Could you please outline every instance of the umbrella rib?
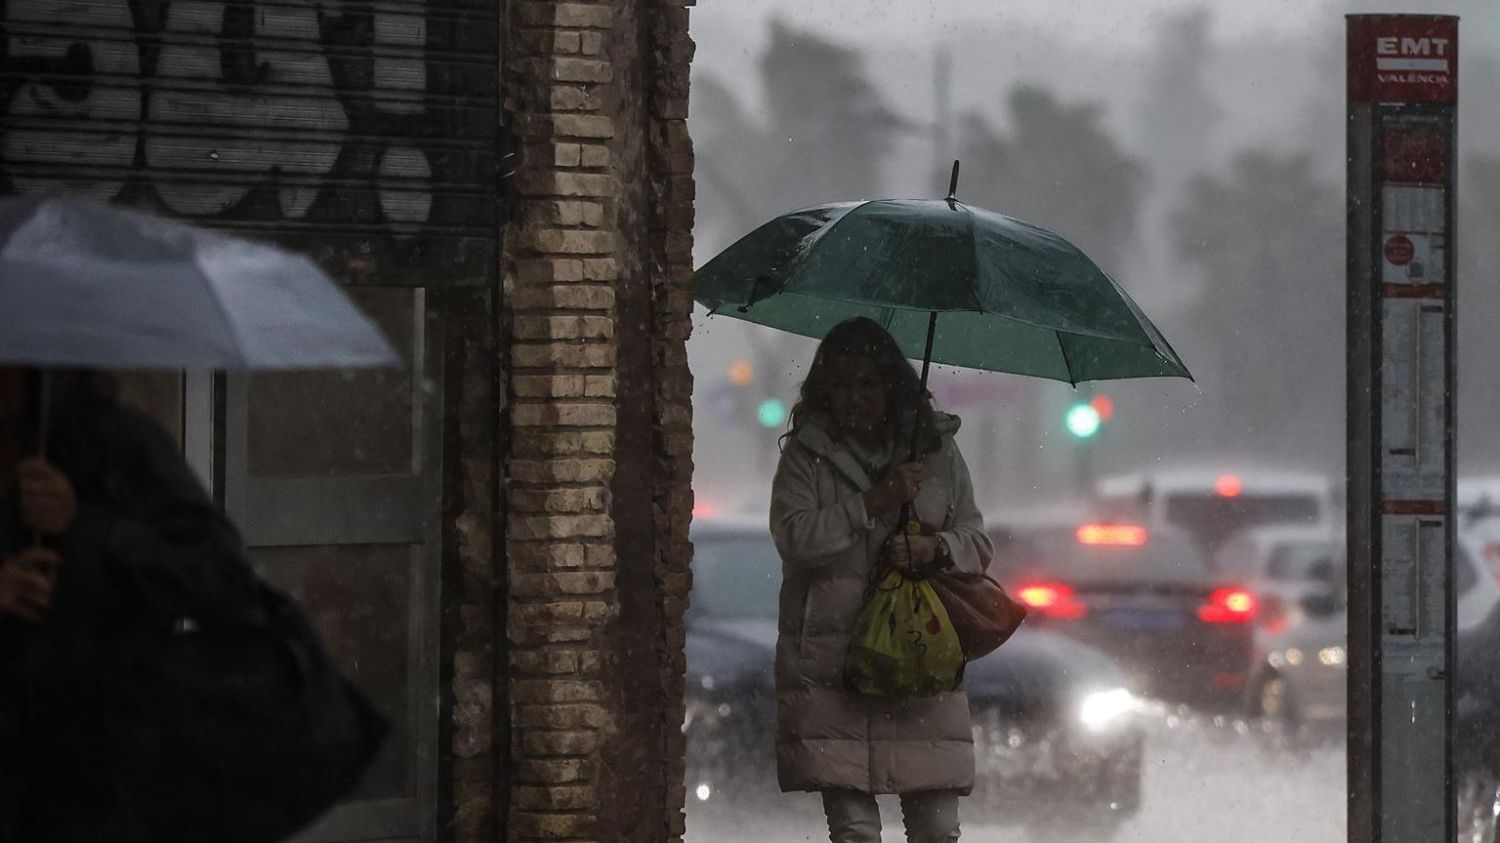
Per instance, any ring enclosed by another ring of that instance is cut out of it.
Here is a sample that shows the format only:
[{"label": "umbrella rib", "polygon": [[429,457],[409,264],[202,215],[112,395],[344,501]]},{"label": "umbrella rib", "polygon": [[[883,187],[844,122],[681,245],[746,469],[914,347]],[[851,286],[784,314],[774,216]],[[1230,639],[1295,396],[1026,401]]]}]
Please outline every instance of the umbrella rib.
[{"label": "umbrella rib", "polygon": [[1074,377],[1070,360],[1065,345],[1062,340],[1062,336],[1061,332],[1053,330],[1054,337],[1057,341],[1059,350],[1061,354],[1065,370],[1068,376],[1068,382],[1076,388],[1078,382]]},{"label": "umbrella rib", "polygon": [[231,316],[230,311],[213,276],[201,262],[201,250],[195,249],[192,258],[193,264],[202,275],[206,282],[211,297],[221,316],[234,347],[234,352],[238,364],[242,366],[249,366],[249,361],[235,322]]}]

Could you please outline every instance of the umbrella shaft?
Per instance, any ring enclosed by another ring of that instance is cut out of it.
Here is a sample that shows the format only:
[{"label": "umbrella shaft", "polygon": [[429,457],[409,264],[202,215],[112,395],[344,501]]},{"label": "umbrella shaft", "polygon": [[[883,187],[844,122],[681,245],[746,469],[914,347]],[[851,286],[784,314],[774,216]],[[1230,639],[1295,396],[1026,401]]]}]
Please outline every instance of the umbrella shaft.
[{"label": "umbrella shaft", "polygon": [[41,368],[40,373],[36,412],[37,416],[37,430],[35,442],[36,455],[45,458],[48,444],[48,429],[50,425],[52,381],[52,375],[49,369]]},{"label": "umbrella shaft", "polygon": [[[44,368],[40,370],[40,381],[37,396],[37,431],[35,440],[36,456],[46,459],[51,410],[52,374],[49,369]],[[44,539],[40,531],[34,530],[32,534],[34,547],[43,547]]]},{"label": "umbrella shaft", "polygon": [[[930,311],[929,320],[921,371],[919,391],[919,403],[926,400],[928,378],[935,333],[935,327],[938,315],[937,311]],[[913,419],[912,439],[910,450],[910,461],[915,461],[919,456],[918,452],[920,437],[920,411]]]}]

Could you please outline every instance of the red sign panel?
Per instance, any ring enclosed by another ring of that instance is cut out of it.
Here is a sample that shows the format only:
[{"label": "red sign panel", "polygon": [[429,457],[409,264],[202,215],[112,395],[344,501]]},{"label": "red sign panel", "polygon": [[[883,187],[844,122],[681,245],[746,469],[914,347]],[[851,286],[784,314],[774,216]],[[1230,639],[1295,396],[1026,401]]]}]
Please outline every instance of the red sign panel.
[{"label": "red sign panel", "polygon": [[1449,16],[1387,15],[1356,15],[1348,17],[1348,94],[1351,102],[1412,103],[1424,102],[1453,104],[1457,102],[1458,64],[1458,18]]},{"label": "red sign panel", "polygon": [[1404,235],[1397,234],[1387,240],[1384,249],[1384,254],[1387,261],[1396,266],[1401,267],[1409,265],[1415,256],[1415,247],[1412,241]]}]

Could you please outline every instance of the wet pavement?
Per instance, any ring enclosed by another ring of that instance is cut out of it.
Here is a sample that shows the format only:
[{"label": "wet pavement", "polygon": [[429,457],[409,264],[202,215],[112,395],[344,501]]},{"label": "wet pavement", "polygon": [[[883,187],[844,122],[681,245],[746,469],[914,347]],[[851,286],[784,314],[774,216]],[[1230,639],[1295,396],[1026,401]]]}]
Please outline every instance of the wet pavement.
[{"label": "wet pavement", "polygon": [[[1016,828],[972,798],[963,804],[964,840],[1006,843],[1113,840],[1117,843],[1154,843],[1177,840],[1213,840],[1217,843],[1334,843],[1345,840],[1345,763],[1342,745],[1326,744],[1293,752],[1270,748],[1267,739],[1244,724],[1199,722],[1167,714],[1152,722],[1146,747],[1143,802],[1139,814],[1121,823],[1112,833],[1100,828],[1068,828],[1068,805],[1054,806],[1059,826],[1044,831]],[[731,805],[719,793],[702,802],[689,792],[687,840],[693,843],[780,843],[827,840],[817,796],[809,794],[768,795]],[[898,808],[894,798],[882,800],[886,841],[902,841]]]}]

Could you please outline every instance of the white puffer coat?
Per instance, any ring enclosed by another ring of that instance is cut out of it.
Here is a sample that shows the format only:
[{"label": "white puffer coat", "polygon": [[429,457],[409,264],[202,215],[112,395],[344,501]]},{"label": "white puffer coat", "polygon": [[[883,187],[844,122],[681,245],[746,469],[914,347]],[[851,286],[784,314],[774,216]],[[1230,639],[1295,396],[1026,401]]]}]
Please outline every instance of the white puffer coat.
[{"label": "white puffer coat", "polygon": [[[776,659],[778,775],[783,791],[849,789],[870,793],[900,793],[934,790],[971,791],[975,778],[968,699],[963,689],[930,697],[895,700],[858,695],[844,688],[842,673],[855,622],[863,604],[866,585],[882,544],[897,526],[898,514],[867,520],[862,495],[873,483],[847,448],[829,430],[830,422],[814,418],[802,424],[784,446],[773,485],[770,528],[783,563]],[[939,415],[943,446],[923,459],[922,490],[914,502],[919,520],[938,528],[959,569],[977,573],[988,567],[993,551],[975,504],[968,470],[951,437],[959,425],[956,417]]]}]

